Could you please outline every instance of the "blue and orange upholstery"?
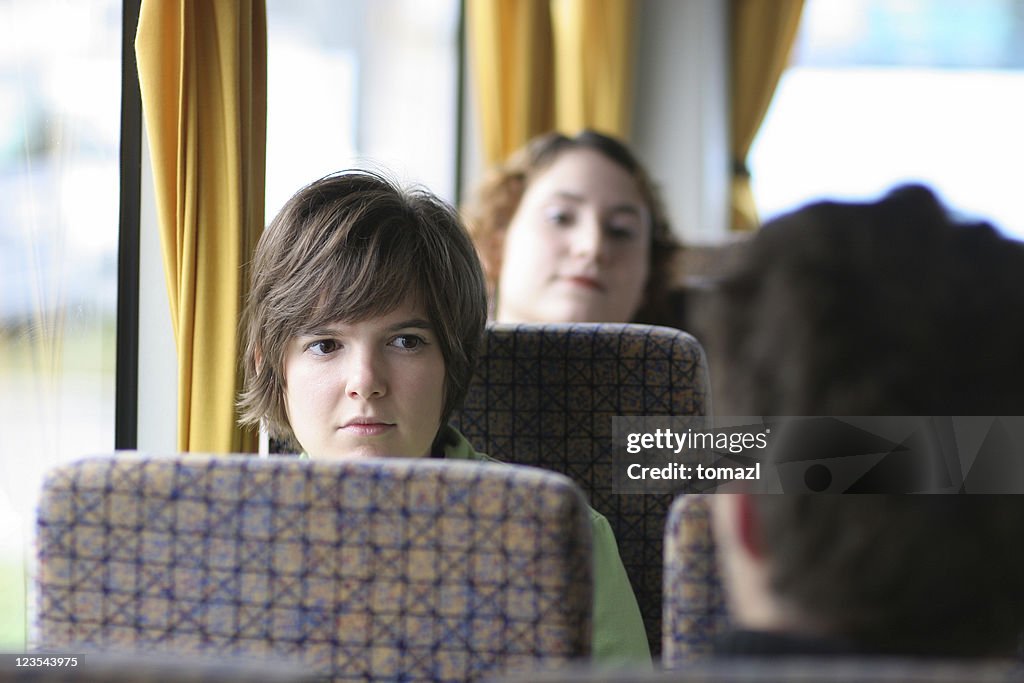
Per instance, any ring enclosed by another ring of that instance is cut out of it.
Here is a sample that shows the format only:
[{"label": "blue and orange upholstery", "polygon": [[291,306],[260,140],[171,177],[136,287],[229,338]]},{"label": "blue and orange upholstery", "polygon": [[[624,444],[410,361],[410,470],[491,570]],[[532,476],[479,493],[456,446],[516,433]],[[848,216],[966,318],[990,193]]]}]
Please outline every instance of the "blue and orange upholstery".
[{"label": "blue and orange upholstery", "polygon": [[292,458],[180,456],[160,457],[121,454],[82,460],[55,468],[46,478],[38,513],[38,627],[41,647],[280,657],[299,661],[318,675],[333,680],[465,681],[524,668],[562,666],[589,653],[592,590],[589,512],[580,490],[565,477],[541,470],[484,463],[422,460],[302,461]]},{"label": "blue and orange upholstery", "polygon": [[709,500],[707,495],[690,494],[677,497],[671,506],[665,532],[664,565],[664,626],[662,660],[665,668],[677,668],[711,654],[714,639],[730,627],[724,590],[718,568],[712,531]]},{"label": "blue and orange upholstery", "polygon": [[706,359],[701,345],[690,335],[675,329],[644,325],[600,324],[502,325],[488,325],[485,344],[465,404],[451,420],[475,448],[500,460],[550,469],[567,475],[583,488],[593,507],[607,517],[616,536],[622,559],[637,597],[653,653],[660,651],[662,603],[662,550],[665,522],[672,495],[613,494],[612,417],[629,415],[686,416],[710,414],[710,394]]}]

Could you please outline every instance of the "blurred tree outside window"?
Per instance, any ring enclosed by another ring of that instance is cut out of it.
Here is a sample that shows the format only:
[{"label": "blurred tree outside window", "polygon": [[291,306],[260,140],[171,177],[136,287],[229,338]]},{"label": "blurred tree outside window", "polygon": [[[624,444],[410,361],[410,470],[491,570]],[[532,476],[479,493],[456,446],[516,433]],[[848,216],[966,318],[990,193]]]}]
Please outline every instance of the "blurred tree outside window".
[{"label": "blurred tree outside window", "polygon": [[114,449],[114,381],[117,268],[121,54],[121,3],[116,0],[1,0],[0,5],[0,417],[0,651],[22,649],[26,633],[26,563],[30,563],[34,507],[44,470],[55,463]]}]

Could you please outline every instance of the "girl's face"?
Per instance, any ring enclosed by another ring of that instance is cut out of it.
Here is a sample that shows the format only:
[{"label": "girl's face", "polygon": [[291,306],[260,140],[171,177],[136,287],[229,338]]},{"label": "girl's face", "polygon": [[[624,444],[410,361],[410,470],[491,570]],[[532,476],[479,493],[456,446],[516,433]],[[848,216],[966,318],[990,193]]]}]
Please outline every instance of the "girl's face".
[{"label": "girl's face", "polygon": [[286,408],[290,424],[301,447],[313,458],[349,458],[375,456],[421,457],[427,455],[439,428],[444,396],[445,364],[436,334],[421,306],[404,305],[389,314],[354,323],[333,323],[322,329],[301,332],[286,345],[284,363]]},{"label": "girl's face", "polygon": [[632,176],[623,168],[595,150],[575,149],[563,153],[529,183],[508,227],[497,294],[496,319],[501,322],[630,322],[641,304],[650,266],[650,213]]}]

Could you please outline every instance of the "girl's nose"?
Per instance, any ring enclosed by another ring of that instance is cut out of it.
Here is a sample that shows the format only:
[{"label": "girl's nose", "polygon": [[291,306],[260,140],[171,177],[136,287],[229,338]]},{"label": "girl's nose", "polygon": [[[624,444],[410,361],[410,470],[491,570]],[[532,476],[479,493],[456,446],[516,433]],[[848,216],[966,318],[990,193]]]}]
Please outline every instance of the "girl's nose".
[{"label": "girl's nose", "polygon": [[349,397],[367,400],[385,395],[387,390],[387,384],[379,353],[368,349],[352,348],[348,350],[345,369],[346,373],[346,392]]},{"label": "girl's nose", "polygon": [[603,257],[605,245],[605,237],[598,217],[585,213],[580,216],[572,233],[572,242],[571,247],[573,255],[589,260],[600,261]]}]

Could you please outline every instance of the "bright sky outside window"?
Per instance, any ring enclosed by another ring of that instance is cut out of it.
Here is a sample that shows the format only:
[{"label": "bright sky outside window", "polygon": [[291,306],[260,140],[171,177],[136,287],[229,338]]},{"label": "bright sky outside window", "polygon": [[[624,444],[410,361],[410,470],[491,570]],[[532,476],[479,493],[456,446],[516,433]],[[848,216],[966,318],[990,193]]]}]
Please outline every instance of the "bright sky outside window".
[{"label": "bright sky outside window", "polygon": [[1020,202],[1024,135],[1024,0],[808,0],[791,67],[784,75],[750,156],[754,193],[764,218],[820,197],[859,199],[873,197],[902,182],[923,182],[933,187],[951,207],[967,215],[984,217],[1008,233],[1024,238],[1024,203]]}]

